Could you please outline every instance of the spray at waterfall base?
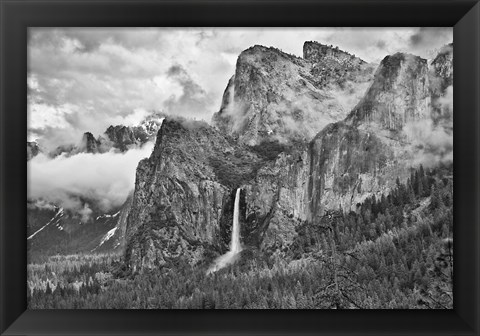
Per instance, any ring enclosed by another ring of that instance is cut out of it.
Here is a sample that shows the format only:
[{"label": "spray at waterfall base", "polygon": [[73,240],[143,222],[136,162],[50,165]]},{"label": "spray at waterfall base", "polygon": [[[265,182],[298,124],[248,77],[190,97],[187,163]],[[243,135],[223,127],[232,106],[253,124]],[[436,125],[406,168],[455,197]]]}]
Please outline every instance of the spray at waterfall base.
[{"label": "spray at waterfall base", "polygon": [[215,272],[233,263],[237,260],[242,249],[240,241],[240,229],[239,212],[240,194],[241,188],[237,188],[236,193],[234,205],[234,211],[232,229],[232,233],[230,246],[230,250],[226,253],[216,259],[211,267],[207,270],[207,274]]}]

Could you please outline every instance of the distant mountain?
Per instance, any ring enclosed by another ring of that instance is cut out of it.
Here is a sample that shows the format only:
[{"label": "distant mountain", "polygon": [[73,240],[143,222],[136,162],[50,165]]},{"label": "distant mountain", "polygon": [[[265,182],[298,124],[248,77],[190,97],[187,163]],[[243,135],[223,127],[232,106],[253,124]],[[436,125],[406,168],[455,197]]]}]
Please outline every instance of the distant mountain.
[{"label": "distant mountain", "polygon": [[41,152],[40,148],[37,142],[27,142],[27,161],[31,159],[37,155]]},{"label": "distant mountain", "polygon": [[[125,243],[126,219],[131,206],[132,197],[130,196],[121,207],[105,212],[97,205],[97,201],[90,199],[80,199],[81,203],[88,207],[88,218],[83,218],[79,213],[61,208],[56,204],[47,203],[43,200],[31,199],[27,200],[27,217],[28,239],[30,255],[38,257],[56,254],[115,252],[119,252],[123,250]],[[109,127],[103,136],[96,138],[89,132],[85,132],[78,145],[59,146],[55,151],[46,154],[53,158],[61,154],[70,156],[82,153],[100,154],[112,150],[122,152],[141,146],[148,141],[153,141],[164,119],[163,114],[156,113],[147,117],[137,126],[129,127],[121,125]],[[40,153],[44,153],[36,142],[27,142],[27,161]]]},{"label": "distant mountain", "polygon": [[55,157],[62,154],[69,156],[81,153],[104,153],[111,150],[123,152],[128,151],[129,149],[141,146],[147,142],[155,139],[156,134],[160,127],[165,117],[163,113],[157,112],[146,117],[140,124],[136,126],[112,125],[108,127],[104,133],[95,138],[93,134],[89,132],[85,132],[78,144],[61,145],[47,154],[51,157]]},{"label": "distant mountain", "polygon": [[[31,200],[27,202],[27,239],[29,255],[36,262],[40,261],[47,256],[59,254],[64,255],[82,253],[122,252],[125,246],[126,217],[130,209],[131,201],[130,196],[123,205],[108,212],[101,211],[93,206],[89,211],[88,217],[75,212],[64,209],[55,205]],[[96,204],[90,201],[86,206]]]}]

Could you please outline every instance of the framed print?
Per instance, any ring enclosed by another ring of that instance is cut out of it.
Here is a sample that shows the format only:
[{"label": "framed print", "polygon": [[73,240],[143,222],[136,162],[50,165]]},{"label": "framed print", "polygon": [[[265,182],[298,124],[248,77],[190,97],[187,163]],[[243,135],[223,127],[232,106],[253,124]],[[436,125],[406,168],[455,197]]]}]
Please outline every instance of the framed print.
[{"label": "framed print", "polygon": [[28,2],[2,1],[1,217],[1,330],[4,335],[23,334],[450,334],[477,335],[479,293],[478,152],[479,32],[480,6],[476,1],[360,2],[285,1],[233,2],[106,1]]}]

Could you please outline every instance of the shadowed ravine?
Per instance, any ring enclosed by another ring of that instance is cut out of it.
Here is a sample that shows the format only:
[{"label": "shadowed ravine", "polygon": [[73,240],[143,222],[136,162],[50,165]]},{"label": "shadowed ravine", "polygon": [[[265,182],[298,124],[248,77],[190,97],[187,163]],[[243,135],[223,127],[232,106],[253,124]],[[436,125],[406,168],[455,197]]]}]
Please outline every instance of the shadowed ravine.
[{"label": "shadowed ravine", "polygon": [[207,274],[209,274],[221,269],[228,265],[232,263],[237,259],[238,255],[242,250],[240,239],[239,211],[240,192],[241,190],[239,187],[236,192],[234,207],[233,225],[232,230],[232,234],[230,246],[230,250],[226,253],[215,260],[212,266],[208,269]]}]

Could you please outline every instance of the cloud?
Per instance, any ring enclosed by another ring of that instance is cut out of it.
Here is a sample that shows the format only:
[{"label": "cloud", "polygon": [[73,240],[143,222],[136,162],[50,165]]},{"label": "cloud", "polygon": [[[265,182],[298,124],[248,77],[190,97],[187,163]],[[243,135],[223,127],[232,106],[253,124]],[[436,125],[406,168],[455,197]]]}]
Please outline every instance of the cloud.
[{"label": "cloud", "polygon": [[442,43],[444,39],[443,35],[447,34],[447,30],[443,30],[438,28],[432,27],[420,27],[415,33],[410,36],[409,41],[412,46],[420,46],[424,47],[427,45],[432,45],[438,48]]},{"label": "cloud", "polygon": [[436,102],[438,107],[439,107],[443,117],[449,120],[454,117],[453,116],[453,86],[451,85],[446,88],[444,95],[439,97]]},{"label": "cloud", "polygon": [[[163,111],[171,114],[207,120],[220,108],[222,94],[229,79],[234,72],[236,59],[241,51],[255,44],[277,47],[285,52],[302,56],[303,41],[310,40],[334,44],[369,61],[378,62],[386,55],[399,51],[407,51],[425,57],[431,47],[444,45],[452,40],[452,28],[437,28],[428,30],[416,28],[30,28],[28,35],[28,76],[29,132],[44,137],[43,141],[57,146],[63,144],[54,141],[75,142],[82,133],[89,131],[95,134],[100,134],[113,123],[137,119],[138,111]],[[435,38],[432,32],[439,32]]]},{"label": "cloud", "polygon": [[209,120],[214,110],[213,99],[212,95],[207,93],[203,88],[194,81],[183,67],[179,65],[173,65],[167,72],[168,76],[180,84],[183,90],[181,95],[177,96],[173,96],[165,102],[164,111],[169,114],[187,117],[192,117],[196,119],[201,118],[199,119]]},{"label": "cloud", "polygon": [[81,217],[81,222],[86,223],[90,219],[90,215],[94,212],[93,211],[89,206],[88,203],[85,203],[82,209],[78,210],[77,212]]},{"label": "cloud", "polygon": [[403,129],[412,146],[411,150],[414,156],[414,160],[416,165],[422,164],[427,167],[433,166],[439,163],[449,163],[453,162],[453,133],[451,129],[439,125],[435,125],[431,119],[413,121],[406,124]]},{"label": "cloud", "polygon": [[431,58],[435,56],[445,45],[453,41],[453,33],[451,28],[422,27],[417,29],[409,38],[409,49],[411,49],[411,52],[415,54],[421,54],[423,51],[426,55],[424,56],[418,55],[427,58]]},{"label": "cloud", "polygon": [[[91,211],[90,206],[94,203],[99,206],[101,210],[106,211],[123,204],[129,194],[134,188],[136,167],[141,159],[149,157],[154,145],[152,141],[140,148],[132,149],[124,153],[109,152],[102,154],[96,154],[82,153],[68,157],[62,155],[52,159],[40,154],[27,162],[28,182],[28,198],[33,199],[38,199],[56,204],[76,212],[86,219]],[[85,201],[91,205],[85,207]]]}]

